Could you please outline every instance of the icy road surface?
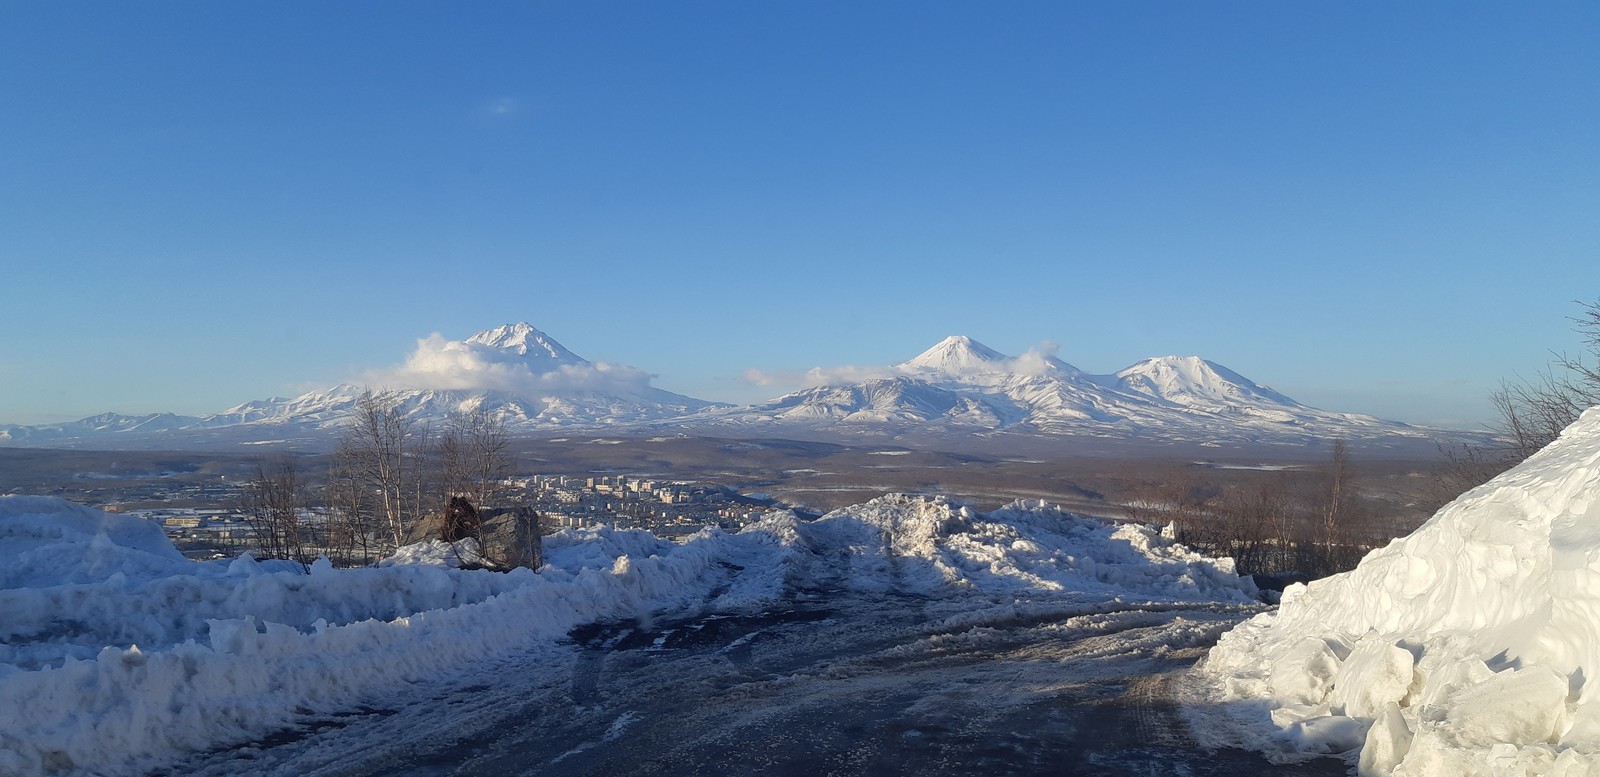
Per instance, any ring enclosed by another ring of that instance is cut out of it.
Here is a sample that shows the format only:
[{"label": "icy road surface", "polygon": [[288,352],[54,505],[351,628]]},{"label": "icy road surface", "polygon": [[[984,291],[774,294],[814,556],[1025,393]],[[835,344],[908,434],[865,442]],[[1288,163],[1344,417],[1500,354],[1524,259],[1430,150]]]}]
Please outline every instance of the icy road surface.
[{"label": "icy road surface", "polygon": [[420,775],[761,774],[795,775],[952,774],[1203,775],[1344,775],[1347,766],[1331,759],[1278,767],[1247,751],[1204,752],[1195,746],[1172,699],[1172,683],[1228,628],[1256,610],[1248,605],[1086,601],[986,608],[906,595],[799,590],[762,614],[712,614],[653,624],[597,624],[574,629],[569,649],[500,662],[446,688],[423,689],[351,715],[309,718],[265,742],[191,758],[165,773],[226,774]]},{"label": "icy road surface", "polygon": [[[1200,752],[1177,710],[1177,681],[1226,628],[1262,610],[1230,561],[1198,555],[1154,527],[1104,522],[1024,501],[985,514],[941,499],[890,495],[809,520],[777,510],[731,534],[712,526],[674,543],[643,531],[601,526],[563,531],[544,538],[545,566],[502,574],[453,568],[462,549],[410,547],[373,569],[236,560],[207,564],[188,562],[150,524],[44,497],[0,497],[0,646],[0,774],[848,774],[903,773],[1258,774],[1272,771],[1254,755]],[[1204,709],[1195,724],[1227,718]]]}]

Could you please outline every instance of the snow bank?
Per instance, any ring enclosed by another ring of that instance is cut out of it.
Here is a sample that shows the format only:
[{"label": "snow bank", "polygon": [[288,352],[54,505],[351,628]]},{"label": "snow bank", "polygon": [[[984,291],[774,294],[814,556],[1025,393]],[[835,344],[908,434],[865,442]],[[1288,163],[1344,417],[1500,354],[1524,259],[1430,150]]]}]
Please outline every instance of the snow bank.
[{"label": "snow bank", "polygon": [[478,541],[474,538],[466,538],[452,543],[436,539],[427,540],[400,548],[393,555],[378,562],[378,567],[390,567],[406,565],[420,565],[443,566],[455,568],[486,565],[481,555]]},{"label": "snow bank", "polygon": [[1235,574],[1232,560],[1204,557],[1162,535],[1158,529],[1138,524],[1113,525],[1065,512],[1043,502],[1018,501],[986,515],[942,499],[891,495],[860,505],[843,508],[797,528],[810,546],[847,548],[850,552],[833,575],[813,573],[819,584],[830,582],[864,591],[893,589],[932,596],[963,590],[985,593],[1065,593],[1191,600],[1253,601],[1256,590],[1250,580]]},{"label": "snow bank", "polygon": [[710,527],[675,544],[643,531],[599,527],[567,531],[545,538],[543,569],[501,573],[456,568],[474,557],[471,546],[425,543],[403,549],[377,568],[337,570],[321,559],[307,571],[294,564],[250,559],[197,563],[184,560],[155,526],[128,516],[109,515],[49,497],[0,497],[0,768],[0,774],[145,772],[182,752],[256,740],[305,714],[345,710],[403,684],[428,683],[452,668],[521,651],[566,650],[559,643],[578,624],[672,612],[747,610],[767,606],[794,589],[1031,599],[1060,595],[1095,600],[1248,600],[1254,589],[1227,562],[1201,558],[1145,527],[1111,527],[1039,504],[1019,503],[986,516],[941,500],[888,497],[807,522],[777,511],[734,534]]},{"label": "snow bank", "polygon": [[759,531],[748,537],[711,530],[680,547],[643,533],[597,530],[552,538],[548,568],[504,574],[451,568],[459,549],[427,545],[405,549],[382,568],[336,570],[321,560],[304,573],[297,565],[241,559],[203,563],[185,561],[158,530],[138,519],[107,515],[57,499],[0,497],[0,566],[8,575],[0,596],[0,774],[73,773],[140,773],[178,752],[256,739],[291,722],[296,714],[341,709],[385,688],[428,681],[449,668],[516,651],[550,649],[576,624],[641,616],[703,597],[726,575],[719,558],[759,558],[759,547],[778,547]]},{"label": "snow bank", "polygon": [[184,572],[189,562],[171,545],[158,525],[143,519],[103,512],[49,497],[8,496],[0,513],[0,557],[8,562],[0,568],[0,588],[99,582],[120,571],[126,575],[147,576]]},{"label": "snow bank", "polygon": [[1451,502],[1414,533],[1368,555],[1354,571],[1286,590],[1279,611],[1258,616],[1224,636],[1199,670],[1210,686],[1211,701],[1223,701],[1247,727],[1230,735],[1283,751],[1359,751],[1359,773],[1440,776],[1523,774],[1600,775],[1600,683],[1587,682],[1600,671],[1600,412],[1599,408],[1588,411],[1551,445],[1522,464]]}]

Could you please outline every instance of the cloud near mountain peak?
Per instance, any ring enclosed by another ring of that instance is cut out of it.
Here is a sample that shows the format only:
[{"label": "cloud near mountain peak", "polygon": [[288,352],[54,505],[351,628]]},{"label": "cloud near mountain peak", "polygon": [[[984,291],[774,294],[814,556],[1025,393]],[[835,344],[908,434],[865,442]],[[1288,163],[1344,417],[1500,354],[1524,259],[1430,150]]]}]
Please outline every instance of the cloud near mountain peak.
[{"label": "cloud near mountain peak", "polygon": [[589,391],[602,393],[635,392],[649,388],[653,375],[629,365],[603,362],[585,362],[576,364],[542,363],[507,350],[474,342],[447,339],[438,332],[417,340],[417,345],[401,365],[368,373],[365,379],[369,384],[412,389],[501,391],[529,398]]}]

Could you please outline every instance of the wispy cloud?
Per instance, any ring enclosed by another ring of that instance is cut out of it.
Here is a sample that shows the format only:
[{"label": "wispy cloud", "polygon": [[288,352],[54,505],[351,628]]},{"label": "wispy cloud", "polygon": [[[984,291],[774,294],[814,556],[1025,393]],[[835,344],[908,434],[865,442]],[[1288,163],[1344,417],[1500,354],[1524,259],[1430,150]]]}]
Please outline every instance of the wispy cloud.
[{"label": "wispy cloud", "polygon": [[1058,371],[1060,363],[1056,356],[1060,349],[1060,345],[1053,341],[1044,341],[1030,349],[1020,356],[1010,360],[1008,366],[1009,371],[1027,375],[1042,375]]},{"label": "wispy cloud", "polygon": [[901,373],[891,367],[863,367],[851,365],[834,367],[814,367],[808,370],[783,370],[769,371],[757,369],[747,369],[741,377],[741,381],[751,385],[784,387],[830,385],[859,382],[872,379],[892,377]]},{"label": "wispy cloud", "polygon": [[[925,372],[902,365],[865,367],[856,365],[846,365],[830,367],[814,367],[807,370],[764,370],[753,368],[745,370],[740,378],[741,382],[751,385],[784,388],[799,388],[850,384],[876,379],[921,375]],[[1061,363],[1054,357],[1059,350],[1059,344],[1046,340],[1020,356],[976,366],[965,370],[945,370],[945,374],[957,377],[967,374],[1006,372],[1028,375],[1041,375],[1059,372]]]},{"label": "wispy cloud", "polygon": [[520,112],[521,104],[519,98],[507,96],[494,99],[487,107],[487,112],[490,116],[499,117],[510,116]]}]

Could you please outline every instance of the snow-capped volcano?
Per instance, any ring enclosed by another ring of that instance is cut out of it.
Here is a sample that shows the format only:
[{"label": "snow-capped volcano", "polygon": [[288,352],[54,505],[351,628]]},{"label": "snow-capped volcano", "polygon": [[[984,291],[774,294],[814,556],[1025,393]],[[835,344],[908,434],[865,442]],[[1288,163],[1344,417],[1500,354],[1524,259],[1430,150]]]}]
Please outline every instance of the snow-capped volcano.
[{"label": "snow-capped volcano", "polygon": [[[1428,444],[1441,433],[1357,414],[1332,413],[1308,407],[1220,365],[1195,356],[1171,356],[1144,360],[1111,375],[1088,374],[1055,357],[1050,346],[1012,357],[966,336],[949,336],[911,359],[884,368],[848,370],[871,379],[827,383],[748,407],[721,406],[653,387],[650,374],[626,365],[584,359],[528,323],[518,322],[480,331],[460,341],[434,335],[419,340],[402,365],[367,374],[364,385],[392,391],[406,413],[421,422],[436,422],[453,410],[485,409],[502,414],[513,431],[524,433],[597,428],[725,434],[904,437],[908,442],[970,440],[972,434],[999,431],[1046,437],[1060,436],[1209,445],[1306,444],[1340,438],[1353,441],[1407,438]],[[44,445],[125,440],[140,446],[191,434],[214,444],[261,440],[297,440],[317,445],[346,424],[364,387],[346,384],[293,397],[250,401],[207,417],[102,415],[72,423],[43,426],[0,426],[0,443]]]},{"label": "snow-capped volcano", "polygon": [[1244,403],[1277,405],[1300,408],[1305,406],[1280,393],[1260,386],[1227,368],[1196,356],[1168,356],[1146,359],[1115,373],[1115,388],[1188,407],[1225,406]]},{"label": "snow-capped volcano", "polygon": [[1014,358],[965,336],[950,336],[915,357],[886,369],[887,378],[804,389],[758,405],[709,414],[717,426],[803,426],[818,430],[880,434],[967,433],[1000,429],[1025,433],[1213,443],[1304,443],[1314,439],[1429,436],[1434,433],[1364,415],[1330,413],[1305,406],[1222,366],[1193,355],[1147,359],[1111,375],[1090,375],[1047,353],[1033,352]]},{"label": "snow-capped volcano", "polygon": [[[408,416],[421,423],[442,421],[451,411],[484,409],[501,414],[513,431],[530,432],[571,427],[607,427],[676,418],[712,407],[712,403],[653,387],[650,374],[626,365],[585,360],[527,322],[518,322],[480,331],[463,340],[450,340],[436,334],[420,340],[402,365],[368,374],[367,386],[390,393]],[[322,439],[346,424],[365,388],[350,383],[289,398],[278,397],[247,402],[203,418],[162,415],[135,417],[106,414],[70,424],[27,427],[0,427],[0,442],[40,445],[70,440],[145,437],[189,434],[215,440],[288,439]]]},{"label": "snow-capped volcano", "polygon": [[526,357],[533,364],[547,360],[551,365],[574,364],[583,364],[587,362],[538,329],[525,322],[519,322],[479,332],[466,339],[465,343],[476,344]]},{"label": "snow-capped volcano", "polygon": [[1010,357],[965,335],[952,335],[917,356],[890,368],[896,373],[932,380],[982,381],[985,376],[1003,376],[1017,374],[1052,374],[1062,376],[1081,376],[1081,371],[1049,354],[1031,352],[1021,357]]},{"label": "snow-capped volcano", "polygon": [[919,355],[896,366],[904,372],[966,373],[988,371],[1002,371],[1005,364],[1010,358],[966,336],[957,335],[947,337]]},{"label": "snow-capped volcano", "polygon": [[980,426],[999,426],[1005,421],[986,403],[958,392],[907,377],[868,380],[852,385],[819,387],[781,397],[761,406],[780,420],[800,422],[841,422],[849,424],[890,424],[919,423],[948,418],[966,418]]},{"label": "snow-capped volcano", "polygon": [[[399,367],[373,375],[372,385],[389,387],[409,415],[422,420],[441,419],[451,411],[482,408],[501,413],[513,428],[524,431],[567,426],[601,426],[674,417],[709,407],[711,403],[655,388],[648,374],[627,365],[585,360],[530,324],[520,322],[482,331],[458,342],[435,335],[418,341],[416,348]],[[312,423],[323,426],[342,424],[362,389],[346,383],[324,392],[313,392],[294,399],[249,403],[208,419],[203,423]]]}]

